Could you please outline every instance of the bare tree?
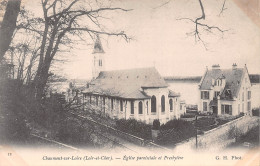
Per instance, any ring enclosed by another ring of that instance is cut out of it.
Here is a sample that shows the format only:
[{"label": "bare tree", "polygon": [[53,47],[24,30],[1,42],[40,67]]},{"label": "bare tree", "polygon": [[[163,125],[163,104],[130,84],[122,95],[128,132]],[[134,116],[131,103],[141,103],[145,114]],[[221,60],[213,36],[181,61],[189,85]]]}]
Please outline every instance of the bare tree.
[{"label": "bare tree", "polygon": [[32,35],[31,39],[30,37],[29,37],[21,41],[14,39],[10,45],[9,49],[6,53],[6,57],[10,56],[12,60],[16,67],[16,73],[15,71],[16,78],[20,83],[29,85],[28,84],[32,81],[33,76],[34,76],[36,71],[35,68],[35,64],[37,60],[39,49],[38,43],[38,39],[36,38]]},{"label": "bare tree", "polygon": [[[219,26],[211,25],[207,23],[204,23],[202,22],[206,20],[206,15],[203,1],[201,0],[197,0],[199,4],[200,7],[199,8],[201,12],[201,15],[197,17],[193,18],[179,18],[176,20],[187,20],[193,23],[194,25],[194,29],[192,32],[186,33],[189,36],[194,36],[195,40],[195,42],[199,42],[202,43],[205,49],[208,50],[207,44],[203,38],[202,37],[203,30],[209,33],[219,32],[222,36],[224,33],[224,32],[228,31],[227,29],[223,29]],[[227,9],[226,4],[226,0],[223,0],[221,10],[220,8],[219,16],[224,14],[222,13]],[[167,1],[163,3],[158,6],[153,8],[154,9],[156,9],[164,6],[167,5],[171,2],[171,0],[167,0]]]},{"label": "bare tree", "polygon": [[[181,18],[176,20],[188,20],[194,23],[195,29],[195,30],[190,33],[186,33],[195,37],[195,42],[201,42],[207,51],[207,46],[205,42],[202,38],[201,35],[201,31],[205,30],[206,31],[210,33],[213,33],[213,31],[217,31],[223,34],[225,32],[229,30],[224,30],[218,26],[213,26],[206,23],[202,23],[201,21],[206,19],[206,16],[204,8],[202,1],[203,0],[198,0],[200,7],[201,12],[201,16],[194,18],[196,19],[186,18]],[[220,14],[223,13],[224,10],[226,10],[225,6],[225,2],[227,2],[224,0]]]},{"label": "bare tree", "polygon": [[32,18],[28,21],[20,25],[19,27],[27,30],[36,32],[40,36],[41,40],[39,55],[39,60],[38,67],[36,75],[34,79],[35,91],[37,99],[41,99],[43,95],[43,91],[48,79],[49,74],[49,70],[53,62],[54,58],[57,54],[59,52],[65,47],[70,45],[76,37],[81,39],[85,31],[92,39],[98,34],[102,35],[117,36],[122,36],[127,42],[130,38],[122,31],[118,32],[113,32],[104,29],[100,21],[105,18],[101,15],[106,13],[114,11],[121,11],[125,12],[130,11],[119,7],[111,7],[110,4],[105,6],[97,1],[93,1],[97,4],[94,8],[92,3],[89,2],[87,7],[85,0],[51,0],[42,0],[41,5],[43,13],[43,17],[39,18]]},{"label": "bare tree", "polygon": [[20,10],[21,0],[9,0],[7,3],[7,4],[3,20],[1,24],[0,31],[0,62],[1,62],[6,52],[7,51],[12,40],[14,31],[16,27],[16,23],[18,15]]}]

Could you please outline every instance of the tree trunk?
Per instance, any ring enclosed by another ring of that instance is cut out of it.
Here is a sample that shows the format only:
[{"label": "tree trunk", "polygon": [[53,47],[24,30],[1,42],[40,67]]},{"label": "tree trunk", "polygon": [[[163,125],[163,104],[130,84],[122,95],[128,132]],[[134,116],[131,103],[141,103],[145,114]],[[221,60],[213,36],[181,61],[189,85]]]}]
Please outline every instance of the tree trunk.
[{"label": "tree trunk", "polygon": [[46,61],[42,66],[42,67],[39,72],[38,70],[37,73],[35,77],[34,83],[35,85],[34,84],[35,92],[35,96],[38,101],[42,100],[42,99],[44,96],[44,90],[46,86],[48,79],[49,75],[48,71],[49,73],[49,69],[50,67],[51,61]]},{"label": "tree trunk", "polygon": [[7,4],[7,5],[4,17],[1,25],[0,32],[0,62],[2,61],[6,51],[7,51],[12,40],[13,33],[16,27],[16,23],[18,15],[20,10],[21,0],[9,0]]}]

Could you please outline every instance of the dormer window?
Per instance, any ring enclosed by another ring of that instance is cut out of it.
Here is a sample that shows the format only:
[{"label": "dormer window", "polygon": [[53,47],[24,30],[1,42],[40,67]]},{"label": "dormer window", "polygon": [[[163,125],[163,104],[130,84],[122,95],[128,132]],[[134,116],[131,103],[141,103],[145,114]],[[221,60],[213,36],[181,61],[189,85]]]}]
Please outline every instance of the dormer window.
[{"label": "dormer window", "polygon": [[216,86],[221,86],[222,82],[222,80],[218,79],[216,81]]}]

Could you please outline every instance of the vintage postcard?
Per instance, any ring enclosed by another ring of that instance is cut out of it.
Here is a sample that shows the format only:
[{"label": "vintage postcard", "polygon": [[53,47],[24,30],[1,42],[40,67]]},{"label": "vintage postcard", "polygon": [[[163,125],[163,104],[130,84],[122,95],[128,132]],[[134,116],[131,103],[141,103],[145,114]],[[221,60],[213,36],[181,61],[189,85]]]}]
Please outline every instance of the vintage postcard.
[{"label": "vintage postcard", "polygon": [[216,166],[220,165],[233,166],[258,166],[260,162],[259,127],[260,93],[260,0],[87,0],[0,0],[0,166],[53,166],[118,165],[191,165]]}]

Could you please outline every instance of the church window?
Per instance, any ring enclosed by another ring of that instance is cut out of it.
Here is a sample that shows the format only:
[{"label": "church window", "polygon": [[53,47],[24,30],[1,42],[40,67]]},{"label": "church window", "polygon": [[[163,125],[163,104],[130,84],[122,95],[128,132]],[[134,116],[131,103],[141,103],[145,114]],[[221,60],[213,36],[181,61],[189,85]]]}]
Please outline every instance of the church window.
[{"label": "church window", "polygon": [[111,100],[111,109],[114,109],[114,101],[112,97]]},{"label": "church window", "polygon": [[142,101],[140,101],[138,106],[138,110],[139,114],[143,114],[143,105]]},{"label": "church window", "polygon": [[131,114],[134,114],[134,101],[131,101]]},{"label": "church window", "polygon": [[151,101],[151,112],[154,112],[155,114],[156,110],[156,97],[154,96],[152,96]]},{"label": "church window", "polygon": [[171,99],[169,101],[170,109],[171,113],[173,110],[173,100]]},{"label": "church window", "polygon": [[164,94],[161,98],[161,112],[165,112],[165,97]]},{"label": "church window", "polygon": [[120,100],[120,111],[123,111],[123,100]]}]

